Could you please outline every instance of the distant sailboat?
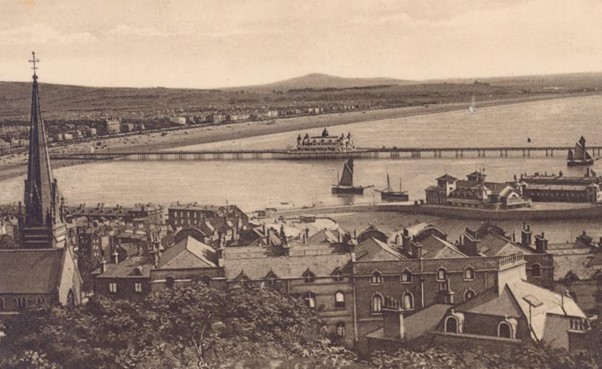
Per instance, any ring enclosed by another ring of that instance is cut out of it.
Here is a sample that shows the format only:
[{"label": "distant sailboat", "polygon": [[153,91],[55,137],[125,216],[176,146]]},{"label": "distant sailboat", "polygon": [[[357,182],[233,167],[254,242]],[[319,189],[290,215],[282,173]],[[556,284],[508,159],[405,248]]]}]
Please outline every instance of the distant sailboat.
[{"label": "distant sailboat", "polygon": [[587,151],[585,145],[586,141],[582,135],[580,139],[576,144],[574,151],[569,149],[567,157],[567,166],[586,166],[591,165],[595,162]]},{"label": "distant sailboat", "polygon": [[338,181],[338,185],[333,185],[332,190],[332,194],[363,194],[364,189],[373,186],[353,186],[353,170],[354,163],[351,157],[343,166],[343,172]]},{"label": "distant sailboat", "polygon": [[469,108],[469,111],[472,113],[476,112],[477,109],[475,101],[475,97],[473,95],[472,99],[471,104]]},{"label": "distant sailboat", "polygon": [[387,188],[381,191],[376,190],[381,193],[381,199],[385,201],[408,201],[409,197],[406,191],[402,191],[401,178],[400,180],[399,191],[394,191],[391,186],[389,174],[387,172]]}]

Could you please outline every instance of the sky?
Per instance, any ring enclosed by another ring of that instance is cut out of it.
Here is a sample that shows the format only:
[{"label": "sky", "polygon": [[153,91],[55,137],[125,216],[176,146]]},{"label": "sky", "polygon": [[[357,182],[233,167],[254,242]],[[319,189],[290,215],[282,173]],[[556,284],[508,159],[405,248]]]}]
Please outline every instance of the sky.
[{"label": "sky", "polygon": [[31,77],[29,61],[33,49],[40,60],[38,73],[42,82],[93,86],[213,88],[261,84],[313,73],[323,73],[346,77],[385,77],[414,80],[481,77],[602,71],[602,0],[362,0],[101,0],[0,0],[0,81],[28,81]]}]

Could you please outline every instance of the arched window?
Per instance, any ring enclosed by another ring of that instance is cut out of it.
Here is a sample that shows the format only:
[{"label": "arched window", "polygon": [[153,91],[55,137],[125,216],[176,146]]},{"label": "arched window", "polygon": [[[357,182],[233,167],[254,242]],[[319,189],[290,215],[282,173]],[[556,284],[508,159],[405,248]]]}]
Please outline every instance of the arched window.
[{"label": "arched window", "polygon": [[475,291],[469,288],[464,293],[464,301],[467,301],[475,297],[476,295]]},{"label": "arched window", "polygon": [[211,285],[211,278],[212,277],[205,275],[201,277],[201,282],[206,285],[209,286]]},{"label": "arched window", "polygon": [[340,337],[345,337],[345,323],[343,322],[338,322],[336,325],[336,334]]},{"label": "arched window", "polygon": [[345,296],[343,292],[339,291],[335,293],[335,307],[338,308],[344,308],[345,306]]},{"label": "arched window", "polygon": [[401,278],[402,283],[408,283],[412,282],[412,273],[408,270],[406,270],[402,273]]},{"label": "arched window", "polygon": [[414,309],[414,299],[413,295],[409,292],[406,292],[403,297],[403,308],[406,309]]},{"label": "arched window", "polygon": [[447,278],[447,272],[445,268],[439,268],[437,272],[437,280],[442,281],[446,280]]},{"label": "arched window", "polygon": [[512,332],[512,328],[510,324],[506,322],[500,322],[498,326],[498,336],[500,337],[509,338],[513,338]]},{"label": "arched window", "polygon": [[372,298],[372,305],[371,307],[372,313],[380,313],[382,312],[382,308],[383,300],[382,296],[378,294],[375,294]]},{"label": "arched window", "polygon": [[542,276],[541,265],[537,263],[536,263],[534,264],[533,264],[531,269],[531,273],[533,277],[540,277]]},{"label": "arched window", "polygon": [[21,297],[16,299],[16,304],[19,309],[26,309],[27,307],[27,299],[23,297]]},{"label": "arched window", "polygon": [[308,269],[304,272],[303,276],[305,283],[310,283],[314,282],[316,277],[315,274]]},{"label": "arched window", "polygon": [[315,308],[316,305],[315,300],[315,294],[314,294],[311,292],[307,292],[305,295],[304,299],[306,306],[307,306],[312,309]]},{"label": "arched window", "polygon": [[445,321],[445,331],[447,332],[454,333],[458,333],[458,323],[456,318],[452,316],[448,316]]},{"label": "arched window", "polygon": [[378,271],[374,271],[372,274],[370,282],[372,284],[382,284],[383,282],[382,274]]},{"label": "arched window", "polygon": [[471,281],[474,280],[475,276],[475,272],[473,268],[471,267],[467,267],[464,272],[464,279],[467,280]]},{"label": "arched window", "polygon": [[71,308],[75,307],[76,303],[76,299],[73,290],[69,290],[69,292],[67,296],[67,305],[70,309]]}]

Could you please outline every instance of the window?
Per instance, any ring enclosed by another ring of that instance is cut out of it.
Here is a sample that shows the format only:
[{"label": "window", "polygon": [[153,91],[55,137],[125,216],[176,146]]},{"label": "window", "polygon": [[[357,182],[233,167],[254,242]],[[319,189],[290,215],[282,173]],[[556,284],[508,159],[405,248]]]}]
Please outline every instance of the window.
[{"label": "window", "polygon": [[112,293],[116,293],[117,291],[117,283],[113,282],[110,282],[109,285],[109,292]]},{"label": "window", "polygon": [[371,307],[372,313],[380,313],[382,312],[382,308],[383,300],[382,296],[378,294],[377,294],[372,297],[372,305]]},{"label": "window", "polygon": [[334,280],[337,281],[342,281],[343,279],[343,274],[341,270],[342,269],[337,268],[333,274]]},{"label": "window", "polygon": [[39,305],[43,305],[45,303],[45,299],[41,297],[37,297],[39,298],[36,298],[36,304]]},{"label": "window", "polygon": [[447,289],[447,283],[445,282],[440,282],[438,283],[439,291],[447,291],[448,287]]},{"label": "window", "polygon": [[531,269],[531,273],[533,277],[540,277],[542,276],[541,265],[536,263],[537,264],[533,264]]},{"label": "window", "polygon": [[173,288],[175,285],[175,278],[172,276],[167,276],[166,279],[166,286],[169,288]]},{"label": "window", "polygon": [[335,307],[338,308],[344,308],[345,306],[345,296],[343,292],[339,291],[335,293]]},{"label": "window", "polygon": [[314,273],[309,270],[307,270],[303,275],[305,283],[312,283],[314,282],[316,277]]},{"label": "window", "polygon": [[6,309],[5,302],[4,298],[0,297],[0,311],[4,311]]},{"label": "window", "polygon": [[467,301],[475,297],[476,295],[475,291],[471,289],[467,289],[464,293],[464,301]]},{"label": "window", "polygon": [[437,272],[437,280],[442,281],[447,279],[447,273],[445,268],[439,268]]},{"label": "window", "polygon": [[452,316],[450,316],[446,318],[445,323],[445,331],[447,332],[454,333],[458,333],[458,323],[456,318]]},{"label": "window", "polygon": [[406,309],[414,309],[414,299],[413,295],[409,292],[408,292],[404,294],[403,299],[403,308]]},{"label": "window", "polygon": [[380,272],[376,271],[375,270],[372,274],[370,282],[372,284],[382,284],[383,282],[382,274]]},{"label": "window", "polygon": [[27,308],[27,299],[22,297],[16,299],[16,304],[19,309],[23,309]]},{"label": "window", "polygon": [[138,282],[137,281],[134,285],[134,291],[138,293],[141,293],[142,291],[142,283]]},{"label": "window", "polygon": [[211,277],[206,275],[201,277],[201,282],[206,285],[209,286],[211,285]]},{"label": "window", "polygon": [[498,336],[501,337],[508,338],[512,338],[512,328],[510,324],[506,322],[500,322],[498,326]]},{"label": "window", "polygon": [[345,323],[343,322],[338,322],[336,325],[336,334],[340,337],[345,337]]},{"label": "window", "polygon": [[311,292],[307,292],[304,298],[306,306],[313,309],[314,307],[315,309],[315,294],[314,294]]},{"label": "window", "polygon": [[402,283],[408,283],[412,282],[412,273],[409,271],[407,270],[402,273],[401,278]]},{"label": "window", "polygon": [[473,268],[471,267],[467,267],[464,272],[464,280],[470,280],[470,281],[474,280],[475,276],[475,272]]}]

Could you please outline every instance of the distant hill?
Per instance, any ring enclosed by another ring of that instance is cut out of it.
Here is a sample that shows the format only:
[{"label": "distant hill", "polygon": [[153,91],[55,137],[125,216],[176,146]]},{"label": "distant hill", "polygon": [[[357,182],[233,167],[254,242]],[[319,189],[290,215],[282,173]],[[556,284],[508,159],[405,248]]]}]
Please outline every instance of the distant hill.
[{"label": "distant hill", "polygon": [[412,84],[417,82],[406,80],[402,80],[390,78],[347,78],[334,76],[326,74],[314,73],[298,77],[289,79],[261,85],[251,86],[245,87],[245,89],[260,90],[274,90],[283,91],[305,89],[341,89],[359,87],[379,86],[388,85],[403,85]]}]

